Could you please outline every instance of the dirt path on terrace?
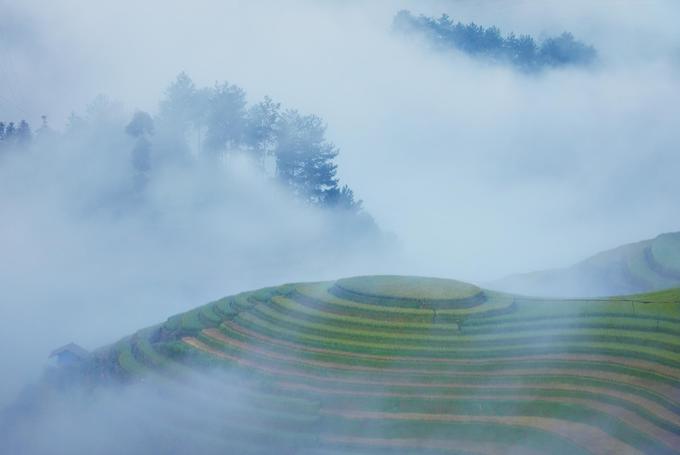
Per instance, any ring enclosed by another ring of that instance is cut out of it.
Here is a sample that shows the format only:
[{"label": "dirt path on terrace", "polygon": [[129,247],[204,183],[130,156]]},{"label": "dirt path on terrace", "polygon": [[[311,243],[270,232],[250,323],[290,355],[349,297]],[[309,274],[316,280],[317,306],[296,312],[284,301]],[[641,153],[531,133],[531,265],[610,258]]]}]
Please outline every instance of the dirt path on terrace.
[{"label": "dirt path on terrace", "polygon": [[507,369],[498,371],[474,372],[462,372],[420,369],[396,368],[386,368],[340,364],[324,361],[292,357],[270,351],[226,337],[219,331],[209,329],[203,331],[207,336],[222,342],[242,347],[253,352],[259,352],[263,355],[285,361],[293,361],[301,364],[324,368],[332,368],[346,371],[369,372],[380,373],[385,372],[411,374],[430,375],[449,378],[477,376],[491,377],[506,376],[533,377],[541,375],[556,375],[581,378],[591,378],[611,380],[634,386],[642,387],[661,395],[671,403],[680,406],[675,400],[680,394],[680,389],[657,382],[620,373],[614,373],[592,370],[583,373],[575,372],[571,369],[551,368],[538,368],[529,370],[518,368]]},{"label": "dirt path on terrace", "polygon": [[[498,395],[476,395],[470,396],[469,392],[473,390],[482,390],[489,388],[482,385],[467,385],[453,386],[449,388],[450,392],[444,393],[411,393],[380,391],[364,391],[337,389],[318,387],[303,384],[287,382],[277,382],[276,384],[284,389],[320,394],[344,395],[349,396],[396,398],[414,398],[428,400],[447,399],[465,397],[475,399],[479,397],[500,400],[518,400],[527,399],[544,400],[561,399],[554,397],[535,395],[523,395],[517,397]],[[660,418],[680,426],[680,416],[673,413],[655,403],[640,397],[615,391],[592,387],[575,387],[568,384],[556,384],[548,386],[525,386],[493,385],[492,389],[517,390],[528,389],[572,391],[580,391],[591,392],[622,399],[640,406]],[[582,402],[597,403],[583,398],[573,398]],[[674,437],[678,438],[678,447],[680,447],[680,437],[672,433]]]},{"label": "dirt path on terrace", "polygon": [[[263,335],[229,321],[225,321],[224,325],[242,334],[276,345],[288,347],[295,350],[341,356],[346,357],[388,361],[423,362],[441,363],[452,365],[493,365],[499,362],[547,360],[574,361],[584,361],[639,368],[650,371],[672,379],[680,381],[680,369],[663,365],[653,362],[640,359],[598,354],[546,354],[519,356],[496,357],[480,359],[454,359],[443,357],[425,357],[380,355],[311,347],[300,344]],[[219,339],[228,339],[217,329],[206,329],[202,331],[207,335]]]},{"label": "dirt path on terrace", "polygon": [[545,455],[544,452],[536,450],[519,445],[510,448],[506,445],[486,442],[475,442],[455,440],[443,440],[403,438],[395,438],[391,439],[326,435],[321,434],[320,438],[322,442],[332,444],[348,444],[358,446],[365,446],[377,448],[408,449],[421,449],[450,450],[456,452],[465,452],[478,455],[499,455],[511,453],[519,453],[512,451],[521,448],[521,455]]},{"label": "dirt path on terrace", "polygon": [[[338,364],[330,362],[306,360],[272,351],[233,339],[224,336],[218,333],[214,336],[210,336],[217,339],[222,342],[247,351],[255,352],[259,354],[273,359],[291,362],[296,362],[352,371],[404,373],[430,374],[440,376],[446,376],[454,378],[460,374],[453,372],[441,372],[437,370],[406,369],[400,368],[384,368]],[[657,415],[662,415],[668,420],[675,421],[680,418],[665,408],[647,399],[626,393],[595,387],[577,387],[565,385],[564,390],[573,390],[588,391],[596,393],[601,393],[630,401],[640,405]],[[544,387],[540,385],[533,385],[529,384],[525,385],[520,384],[509,388],[527,388],[554,389],[554,387]],[[507,388],[507,385],[500,387],[494,384],[492,387],[497,388]],[[465,384],[461,384],[458,388],[464,388]]]},{"label": "dirt path on terrace", "polygon": [[[593,402],[585,399],[556,399],[540,398],[544,400],[562,402],[573,402],[599,409],[615,416],[626,416],[626,420],[620,419],[641,428],[649,434],[660,439],[664,442],[674,444],[676,436],[656,426],[652,423],[638,416],[633,412],[617,406]],[[212,348],[199,340],[191,337],[184,337],[183,342],[195,348],[219,357],[274,375],[282,374],[318,380],[339,380],[291,370],[265,366],[250,360],[228,354]],[[430,383],[394,382],[349,379],[341,382],[356,384],[367,384],[387,386],[405,386],[426,388],[434,386]],[[636,397],[629,397],[624,394],[628,400],[634,402]],[[318,388],[324,393],[332,393],[326,389]],[[677,422],[677,418],[672,417],[671,421]],[[494,400],[500,397],[493,397]]]},{"label": "dirt path on terrace", "polygon": [[[352,397],[413,398],[432,400],[458,398],[468,398],[483,401],[493,401],[497,400],[510,401],[536,400],[566,404],[577,404],[592,409],[600,411],[617,418],[657,440],[662,441],[669,449],[674,450],[680,447],[680,436],[663,429],[633,412],[619,406],[603,403],[581,398],[547,397],[539,395],[524,395],[520,397],[501,397],[494,395],[478,395],[472,396],[466,395],[463,389],[460,393],[442,394],[415,394],[384,392],[341,391],[319,388],[302,384],[286,383],[278,383],[282,388],[290,390],[298,390],[309,391],[320,394],[329,394]],[[680,423],[678,416],[670,414],[669,419],[674,423]],[[575,388],[567,388],[567,390],[580,390]],[[473,387],[462,388],[468,390]],[[546,390],[551,388],[545,387]],[[482,389],[484,387],[476,387]]]},{"label": "dirt path on terrace", "polygon": [[333,410],[321,410],[322,414],[342,417],[350,419],[373,420],[400,420],[446,422],[461,422],[470,423],[479,422],[531,427],[547,431],[558,435],[566,439],[592,453],[599,455],[644,455],[639,450],[612,437],[600,429],[579,423],[544,417],[504,416],[477,416],[407,413],[367,412]]}]

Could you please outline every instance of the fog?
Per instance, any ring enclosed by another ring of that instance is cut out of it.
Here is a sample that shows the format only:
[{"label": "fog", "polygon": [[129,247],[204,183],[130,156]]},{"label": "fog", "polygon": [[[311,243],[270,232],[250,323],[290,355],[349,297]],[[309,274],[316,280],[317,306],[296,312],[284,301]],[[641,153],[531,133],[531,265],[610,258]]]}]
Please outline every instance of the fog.
[{"label": "fog", "polygon": [[[384,234],[382,241],[361,239],[349,247],[337,245],[334,217],[303,206],[258,176],[246,161],[221,170],[201,169],[190,177],[169,171],[152,184],[148,209],[123,216],[95,209],[99,190],[120,181],[123,159],[88,160],[89,167],[72,167],[77,154],[91,153],[83,145],[59,152],[40,145],[28,158],[0,160],[0,286],[2,290],[0,339],[4,369],[0,405],[9,401],[25,382],[36,378],[49,351],[72,340],[90,349],[219,296],[266,285],[370,273],[396,273],[441,276],[480,282],[516,272],[565,266],[598,251],[680,228],[678,201],[680,83],[680,5],[672,1],[524,1],[520,2],[486,1],[272,1],[116,2],[0,0],[0,121],[26,119],[36,128],[45,114],[53,130],[65,130],[70,112],[83,113],[99,93],[118,103],[121,120],[139,109],[156,112],[165,87],[182,70],[204,87],[225,80],[245,88],[252,103],[267,95],[288,106],[319,115],[328,123],[328,136],[339,148],[339,178],[353,189]],[[460,54],[432,52],[425,43],[391,33],[391,19],[401,8],[436,16],[446,11],[452,18],[539,37],[569,31],[598,50],[599,60],[595,67],[558,69],[529,75]],[[122,133],[106,132],[90,150],[132,146]]]},{"label": "fog", "polygon": [[[98,389],[94,392],[70,391],[68,397],[52,396],[39,407],[24,414],[9,425],[6,432],[0,432],[0,448],[5,453],[46,454],[123,454],[140,455],[152,453],[175,454],[195,453],[208,454],[241,453],[265,454],[274,452],[301,453],[292,451],[292,447],[304,447],[310,445],[311,433],[319,429],[314,421],[297,422],[288,415],[272,413],[268,415],[252,410],[261,407],[264,399],[276,402],[277,396],[267,395],[240,376],[224,371],[211,370],[208,374],[188,374],[170,381],[153,377],[144,382]],[[269,425],[291,429],[301,437],[293,443],[283,440],[270,430]],[[279,403],[313,409],[319,406],[310,400],[294,399]]]},{"label": "fog", "polygon": [[[201,85],[224,79],[243,86],[254,99],[265,95],[321,116],[328,122],[331,139],[341,148],[340,175],[358,193],[381,227],[396,234],[414,259],[408,271],[485,280],[515,272],[569,264],[602,249],[678,228],[679,213],[668,209],[674,201],[673,178],[679,167],[674,152],[679,49],[676,22],[679,7],[670,1],[633,2],[622,9],[618,2],[518,2],[512,6],[505,2],[289,2],[168,2],[129,6],[125,1],[107,5],[73,1],[50,3],[28,1],[9,18],[15,50],[4,75],[13,100],[35,119],[44,112],[57,124],[102,92],[131,108],[153,109],[167,81],[184,69]],[[458,20],[498,26],[503,32],[530,33],[538,37],[567,30],[596,47],[602,63],[594,70],[557,70],[531,78],[504,67],[486,65],[459,55],[434,55],[389,33],[390,21],[400,7],[435,15],[445,11]],[[25,116],[6,101],[2,106],[9,116]]]}]

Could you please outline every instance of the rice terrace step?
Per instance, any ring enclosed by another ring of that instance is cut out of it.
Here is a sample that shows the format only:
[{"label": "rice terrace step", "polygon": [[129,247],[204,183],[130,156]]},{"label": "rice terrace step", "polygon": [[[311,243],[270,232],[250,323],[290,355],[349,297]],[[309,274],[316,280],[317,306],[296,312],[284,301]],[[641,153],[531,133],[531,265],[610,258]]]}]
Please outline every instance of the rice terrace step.
[{"label": "rice terrace step", "polygon": [[363,276],[328,282],[290,284],[231,296],[169,318],[166,322],[143,330],[93,354],[92,370],[114,368],[118,376],[131,383],[155,375],[181,384],[184,373],[216,369],[247,378],[249,400],[242,405],[252,420],[250,431],[242,428],[246,421],[225,421],[223,433],[211,434],[228,446],[247,447],[249,453],[265,453],[275,444],[287,453],[438,453],[677,454],[680,449],[680,290],[613,298],[564,300],[526,297],[487,290],[455,280],[399,276]]},{"label": "rice terrace step", "polygon": [[400,307],[459,308],[471,307],[482,303],[485,299],[483,291],[474,285],[454,280],[437,278],[394,276],[372,276],[370,277],[357,277],[338,280],[330,289],[330,292],[339,297],[353,300]]}]

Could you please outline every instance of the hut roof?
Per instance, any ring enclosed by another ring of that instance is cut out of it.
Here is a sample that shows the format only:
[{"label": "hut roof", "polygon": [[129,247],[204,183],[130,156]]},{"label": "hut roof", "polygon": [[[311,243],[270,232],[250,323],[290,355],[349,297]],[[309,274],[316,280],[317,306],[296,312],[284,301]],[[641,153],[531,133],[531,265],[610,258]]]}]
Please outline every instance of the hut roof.
[{"label": "hut roof", "polygon": [[89,352],[80,346],[74,343],[70,343],[59,348],[54,350],[49,356],[49,358],[62,354],[66,352],[70,352],[80,358],[85,358],[89,356]]}]

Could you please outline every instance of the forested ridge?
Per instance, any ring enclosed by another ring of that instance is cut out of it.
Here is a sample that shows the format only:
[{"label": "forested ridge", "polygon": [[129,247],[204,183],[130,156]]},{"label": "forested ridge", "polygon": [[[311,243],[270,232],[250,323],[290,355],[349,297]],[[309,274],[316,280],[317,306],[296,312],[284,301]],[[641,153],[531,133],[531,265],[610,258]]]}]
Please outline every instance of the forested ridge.
[{"label": "forested ridge", "polygon": [[549,37],[539,42],[527,34],[516,35],[512,32],[504,36],[499,28],[495,26],[485,27],[474,23],[464,24],[453,20],[445,13],[437,19],[423,15],[417,16],[403,9],[395,16],[393,24],[395,31],[406,34],[418,34],[425,37],[434,48],[446,51],[457,50],[478,58],[483,58],[500,63],[506,63],[525,71],[534,71],[565,66],[583,66],[592,64],[596,60],[597,52],[593,47],[575,39],[571,33],[564,32],[558,36]]},{"label": "forested ridge", "polygon": [[[322,208],[337,209],[350,213],[362,212],[362,204],[347,185],[342,185],[338,179],[336,158],[340,150],[326,138],[326,125],[320,117],[284,107],[268,97],[256,103],[248,104],[245,91],[237,85],[218,83],[211,87],[198,87],[187,74],[181,72],[166,90],[155,115],[138,109],[126,123],[119,124],[117,116],[118,106],[103,96],[98,97],[87,109],[84,115],[72,114],[63,132],[53,131],[43,116],[43,124],[34,133],[28,122],[0,122],[0,155],[18,155],[38,146],[42,151],[67,147],[83,147],[83,141],[96,143],[98,147],[87,154],[108,153],[129,155],[130,187],[119,190],[138,195],[143,193],[149,182],[160,169],[170,166],[191,172],[196,162],[228,167],[235,156],[245,157],[264,175],[283,187],[303,203]],[[88,159],[97,159],[91,154]]]}]

